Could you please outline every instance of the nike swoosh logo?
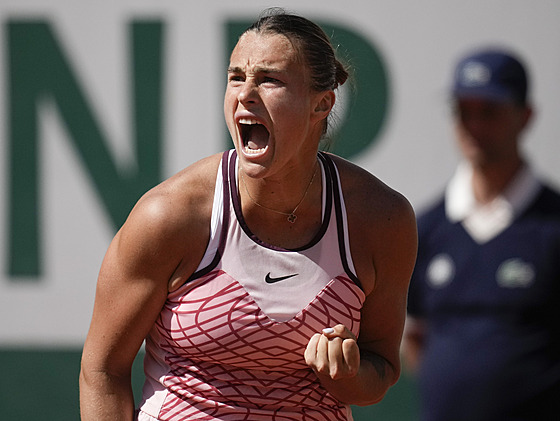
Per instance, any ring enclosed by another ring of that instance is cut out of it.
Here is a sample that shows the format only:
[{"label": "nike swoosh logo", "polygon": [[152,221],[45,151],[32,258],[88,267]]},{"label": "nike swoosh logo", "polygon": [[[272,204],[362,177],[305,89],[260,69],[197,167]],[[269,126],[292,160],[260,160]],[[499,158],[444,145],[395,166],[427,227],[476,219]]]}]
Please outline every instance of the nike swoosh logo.
[{"label": "nike swoosh logo", "polygon": [[277,277],[271,277],[269,272],[265,277],[265,281],[266,283],[271,284],[288,279],[298,275],[298,273],[285,276]]}]

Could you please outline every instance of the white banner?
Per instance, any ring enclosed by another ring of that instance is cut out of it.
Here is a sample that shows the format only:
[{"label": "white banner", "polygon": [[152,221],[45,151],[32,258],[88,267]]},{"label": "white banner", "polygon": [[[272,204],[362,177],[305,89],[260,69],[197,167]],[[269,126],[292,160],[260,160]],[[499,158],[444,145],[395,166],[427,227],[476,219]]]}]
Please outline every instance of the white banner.
[{"label": "white banner", "polygon": [[[0,346],[81,346],[87,332],[92,309],[97,272],[123,206],[109,209],[112,181],[103,180],[113,163],[124,192],[128,190],[124,174],[131,174],[136,187],[144,185],[137,177],[145,168],[133,158],[140,139],[135,127],[159,140],[161,159],[160,175],[165,178],[202,157],[225,149],[222,99],[226,81],[227,22],[254,20],[267,3],[259,1],[236,3],[208,0],[203,2],[128,0],[67,1],[63,0],[1,0],[0,5],[0,172],[3,176],[0,185],[0,268]],[[467,50],[482,45],[504,45],[515,49],[526,60],[532,77],[532,92],[537,114],[526,140],[526,150],[539,171],[556,185],[560,185],[559,157],[560,63],[560,3],[555,1],[501,0],[434,0],[402,3],[394,0],[358,1],[300,0],[284,2],[283,7],[314,20],[345,28],[365,42],[378,54],[387,75],[387,98],[382,126],[372,143],[351,158],[405,195],[418,210],[435,198],[451,174],[457,160],[446,94],[455,60]],[[144,101],[160,112],[161,121],[149,119],[155,115],[133,104]],[[101,138],[108,148],[103,154]]]}]

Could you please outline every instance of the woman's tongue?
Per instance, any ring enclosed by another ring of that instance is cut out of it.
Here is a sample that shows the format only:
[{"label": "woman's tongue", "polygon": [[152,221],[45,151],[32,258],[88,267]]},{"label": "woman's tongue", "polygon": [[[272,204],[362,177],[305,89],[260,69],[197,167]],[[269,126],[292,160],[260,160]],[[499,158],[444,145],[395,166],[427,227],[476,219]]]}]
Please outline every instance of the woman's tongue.
[{"label": "woman's tongue", "polygon": [[269,135],[268,130],[262,125],[253,125],[250,130],[245,142],[249,150],[257,150],[262,149],[266,147],[268,143]]}]

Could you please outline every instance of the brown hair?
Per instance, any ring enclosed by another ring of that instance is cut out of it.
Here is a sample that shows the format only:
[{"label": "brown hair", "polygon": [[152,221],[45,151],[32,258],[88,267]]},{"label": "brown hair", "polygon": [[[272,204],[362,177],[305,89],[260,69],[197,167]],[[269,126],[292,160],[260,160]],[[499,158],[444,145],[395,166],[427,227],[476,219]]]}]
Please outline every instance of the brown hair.
[{"label": "brown hair", "polygon": [[284,35],[298,48],[310,69],[311,79],[311,86],[315,91],[334,90],[348,79],[348,72],[343,64],[337,59],[330,39],[318,25],[305,18],[292,14],[286,13],[283,9],[273,8],[264,11],[259,19],[244,32],[253,31],[263,33],[272,33]]}]

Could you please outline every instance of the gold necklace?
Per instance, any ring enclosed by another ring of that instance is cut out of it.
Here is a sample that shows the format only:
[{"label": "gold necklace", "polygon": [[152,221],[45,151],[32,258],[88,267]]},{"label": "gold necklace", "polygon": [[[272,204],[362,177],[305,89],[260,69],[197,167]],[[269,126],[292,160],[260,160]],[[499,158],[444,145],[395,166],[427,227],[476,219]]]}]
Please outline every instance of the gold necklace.
[{"label": "gold necklace", "polygon": [[249,192],[242,172],[241,173],[241,179],[245,188],[245,190],[248,196],[253,203],[258,206],[269,211],[270,211],[287,216],[287,220],[291,223],[295,223],[297,217],[295,213],[305,198],[314,179],[317,172],[318,165],[316,165],[315,170],[307,187],[302,197],[294,209],[289,213],[284,212],[273,209],[265,206],[259,203],[253,198]]}]

